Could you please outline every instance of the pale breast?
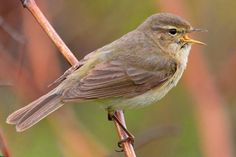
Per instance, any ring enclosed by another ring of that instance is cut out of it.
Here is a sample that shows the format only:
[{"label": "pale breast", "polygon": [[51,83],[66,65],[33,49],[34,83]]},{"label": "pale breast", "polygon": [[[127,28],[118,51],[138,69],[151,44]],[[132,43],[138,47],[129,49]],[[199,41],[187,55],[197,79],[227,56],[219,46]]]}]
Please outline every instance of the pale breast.
[{"label": "pale breast", "polygon": [[176,86],[180,79],[186,67],[188,59],[189,52],[191,48],[191,46],[190,45],[180,51],[176,57],[178,61],[179,62],[178,67],[174,75],[167,81],[161,86],[159,86],[148,91],[141,95],[128,99],[122,100],[117,104],[112,107],[119,109],[130,108],[143,107],[147,105],[153,104],[160,100],[162,98],[175,86]]}]

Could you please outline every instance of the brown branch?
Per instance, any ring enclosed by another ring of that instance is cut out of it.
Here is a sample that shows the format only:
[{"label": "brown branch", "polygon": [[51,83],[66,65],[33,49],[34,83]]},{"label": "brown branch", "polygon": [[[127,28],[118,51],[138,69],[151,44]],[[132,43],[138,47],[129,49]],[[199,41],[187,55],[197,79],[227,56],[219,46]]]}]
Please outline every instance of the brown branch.
[{"label": "brown branch", "polygon": [[74,65],[78,63],[78,61],[71,51],[69,49],[65,44],[48,21],[36,4],[34,0],[21,0],[22,3],[24,7],[28,9],[34,17],[39,24],[50,38],[53,42],[55,45],[63,55],[66,59],[71,65]]},{"label": "brown branch", "polygon": [[[77,65],[79,62],[63,41],[56,32],[50,24],[46,18],[36,4],[34,0],[21,0],[22,3],[24,7],[28,9],[32,14],[39,24],[47,34],[59,50],[64,56],[71,65]],[[134,157],[136,156],[132,145],[127,141],[128,142],[124,142],[122,146],[126,156],[129,157]],[[126,138],[126,134],[123,132],[121,128],[117,122],[115,122],[115,124],[117,128],[118,134],[121,140],[125,138]],[[117,111],[115,114],[120,120],[123,124],[124,126],[126,125],[125,123],[123,111]]]},{"label": "brown branch", "polygon": [[[132,145],[129,141],[127,141],[122,144],[124,152],[126,156],[127,157],[136,157],[135,152]],[[121,127],[115,120],[114,122],[116,127],[120,140],[124,139],[128,136],[126,134]],[[121,110],[119,110],[114,113],[115,115],[120,121],[125,128],[126,126],[126,125],[123,111]]]},{"label": "brown branch", "polygon": [[6,141],[1,130],[0,131],[0,149],[2,153],[3,156],[6,157],[10,157],[10,155],[11,157],[10,152],[7,146]]},{"label": "brown branch", "polygon": [[[140,134],[136,136],[135,141],[135,145],[134,147],[136,151],[144,148],[153,142],[159,141],[159,140],[171,137],[175,137],[178,136],[181,131],[181,128],[175,125],[163,125],[165,126],[161,126],[149,128],[145,130]],[[113,153],[106,157],[118,157],[119,154],[115,153]]]}]

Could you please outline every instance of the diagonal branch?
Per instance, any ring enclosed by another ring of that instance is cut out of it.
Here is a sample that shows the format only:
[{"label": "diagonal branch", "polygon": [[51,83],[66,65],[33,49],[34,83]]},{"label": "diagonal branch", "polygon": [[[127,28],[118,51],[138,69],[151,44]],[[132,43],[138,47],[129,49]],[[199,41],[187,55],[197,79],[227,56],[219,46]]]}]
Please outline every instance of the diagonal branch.
[{"label": "diagonal branch", "polygon": [[[71,65],[75,66],[80,63],[79,62],[63,41],[56,32],[46,18],[38,7],[34,0],[21,0],[22,3],[24,7],[28,9],[37,21],[53,42],[66,59]],[[136,156],[132,145],[131,145],[129,141],[127,141],[123,143],[123,149],[125,153],[126,157],[134,157]],[[126,134],[122,131],[122,129],[119,124],[118,125],[116,121],[115,123],[118,133],[119,137],[121,140],[126,138]],[[117,111],[115,114],[120,120],[123,124],[125,127],[125,121],[123,111]]]},{"label": "diagonal branch", "polygon": [[71,51],[69,49],[65,44],[48,21],[36,4],[34,0],[21,0],[22,3],[24,7],[28,9],[34,17],[39,24],[47,34],[49,37],[53,42],[58,49],[63,55],[66,59],[71,65],[74,65],[78,63],[78,61]]}]

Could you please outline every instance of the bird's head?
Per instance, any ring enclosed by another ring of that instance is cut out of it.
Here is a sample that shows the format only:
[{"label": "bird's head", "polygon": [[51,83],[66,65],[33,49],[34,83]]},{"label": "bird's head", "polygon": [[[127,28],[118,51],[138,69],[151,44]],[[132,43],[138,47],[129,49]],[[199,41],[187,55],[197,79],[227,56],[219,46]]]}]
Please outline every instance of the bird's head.
[{"label": "bird's head", "polygon": [[189,33],[199,31],[204,31],[202,30],[193,28],[190,24],[189,22],[178,16],[168,13],[159,13],[151,16],[146,20],[137,28],[138,30],[143,32],[148,36],[154,40],[162,49],[168,52],[172,52],[174,53],[178,52],[182,49],[190,49],[191,45],[194,44],[200,44],[205,45],[204,43],[190,38],[188,36]]}]

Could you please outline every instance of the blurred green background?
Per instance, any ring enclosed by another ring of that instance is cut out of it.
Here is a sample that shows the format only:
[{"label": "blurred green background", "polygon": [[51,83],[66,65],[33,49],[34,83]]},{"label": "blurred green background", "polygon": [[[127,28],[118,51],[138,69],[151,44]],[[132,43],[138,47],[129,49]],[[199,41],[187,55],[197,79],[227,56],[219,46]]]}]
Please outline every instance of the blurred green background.
[{"label": "blurred green background", "polygon": [[[234,157],[236,134],[236,126],[234,122],[236,118],[236,53],[236,16],[235,12],[236,1],[232,0],[187,0],[176,1],[152,0],[122,0],[118,1],[112,0],[42,0],[36,1],[49,20],[62,38],[75,55],[80,59],[88,53],[120,37],[135,28],[150,15],[163,11],[173,12],[185,17],[190,23],[199,28],[208,29],[208,33],[199,34],[196,38],[208,44],[204,47],[196,46],[192,53],[199,53],[201,58],[192,56],[187,73],[177,86],[163,99],[157,104],[144,108],[125,111],[128,129],[135,135],[137,148],[136,153],[140,157]],[[22,8],[20,1],[14,0],[6,1],[0,0],[0,126],[11,155],[15,157],[56,157],[123,156],[123,153],[116,153],[118,137],[113,123],[107,120],[106,112],[100,106],[90,105],[76,105],[68,104],[42,121],[32,128],[22,133],[17,133],[13,126],[5,124],[5,119],[10,113],[33,100],[49,90],[48,85],[70,67],[66,60],[59,54],[51,42],[26,9]],[[205,83],[209,84],[210,92],[204,97],[199,96],[206,89]],[[200,68],[203,67],[207,72],[195,71],[193,67]],[[205,106],[200,102],[215,102],[210,105]],[[191,85],[196,83],[197,88]]]}]

